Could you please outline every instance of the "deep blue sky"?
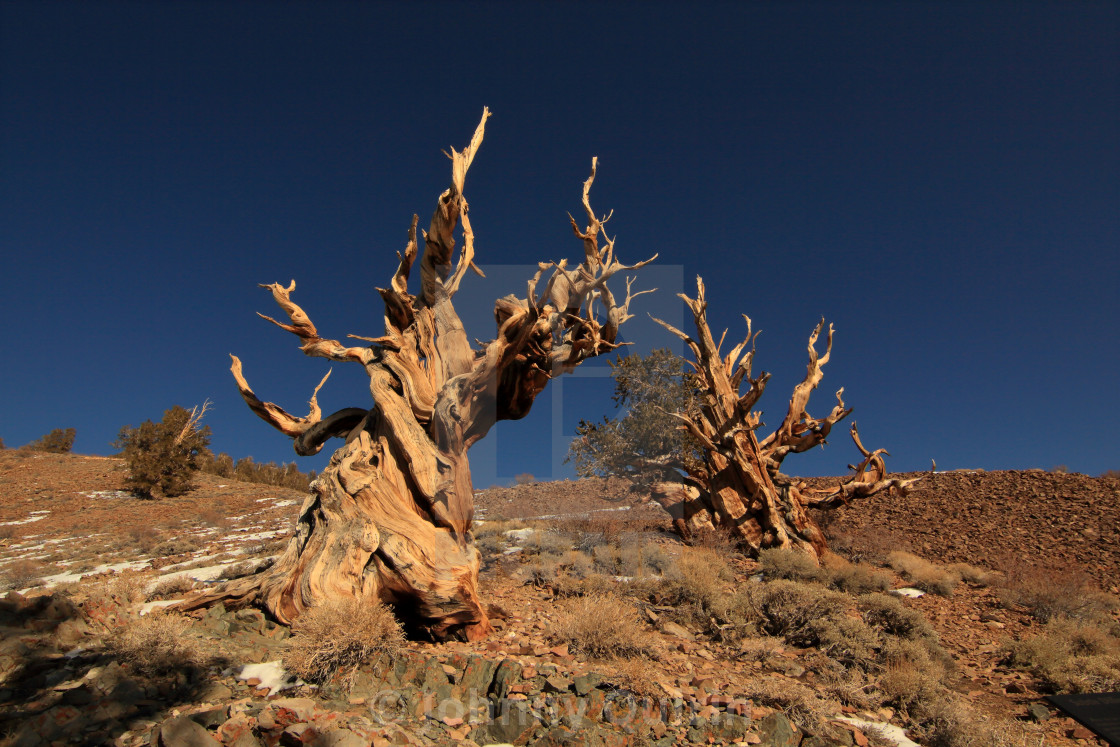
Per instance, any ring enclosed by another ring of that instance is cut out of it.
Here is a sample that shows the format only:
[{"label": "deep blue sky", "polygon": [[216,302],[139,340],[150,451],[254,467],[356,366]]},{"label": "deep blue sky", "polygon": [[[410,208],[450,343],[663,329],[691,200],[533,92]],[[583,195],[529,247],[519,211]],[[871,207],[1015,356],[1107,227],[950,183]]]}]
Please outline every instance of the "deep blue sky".
[{"label": "deep blue sky", "polygon": [[[1120,342],[1120,3],[746,3],[697,5],[641,3],[2,3],[0,7],[0,310],[7,329],[0,392],[0,437],[11,448],[58,427],[77,427],[76,452],[107,453],[119,428],[210,397],[214,449],[267,461],[294,459],[288,440],[255,418],[240,400],[227,370],[229,352],[238,354],[257,393],[299,413],[328,363],[300,355],[293,338],[253,316],[276,308],[256,283],[297,279],[296,298],[326,336],[382,333],[376,286],[387,284],[414,211],[426,222],[450,175],[441,149],[465,145],[485,104],[495,112],[465,189],[488,283],[469,278],[459,305],[475,338],[492,337],[492,298],[524,289],[524,266],[581,252],[566,226],[593,154],[602,162],[593,197],[627,261],[660,253],[659,268],[639,283],[674,290],[706,278],[713,325],[741,335],[743,312],[762,330],[756,367],[774,372],[762,408],[775,426],[804,367],[806,336],[822,314],[837,325],[834,353],[810,410],[823,415],[842,384],[868,446],[890,448],[892,469],[1012,468],[1065,466],[1091,474],[1120,467]],[[609,412],[610,380],[585,375],[564,383],[562,402],[545,392],[528,421],[500,424],[474,455],[479,488],[527,471],[541,478],[571,474],[553,464],[576,420]],[[827,450],[786,463],[795,474],[838,474],[856,455],[845,433],[835,434]],[[361,370],[339,365],[320,398],[326,410],[369,402]],[[634,309],[682,322],[682,305],[668,292],[636,301]],[[643,351],[674,341],[637,320],[626,335]]]}]

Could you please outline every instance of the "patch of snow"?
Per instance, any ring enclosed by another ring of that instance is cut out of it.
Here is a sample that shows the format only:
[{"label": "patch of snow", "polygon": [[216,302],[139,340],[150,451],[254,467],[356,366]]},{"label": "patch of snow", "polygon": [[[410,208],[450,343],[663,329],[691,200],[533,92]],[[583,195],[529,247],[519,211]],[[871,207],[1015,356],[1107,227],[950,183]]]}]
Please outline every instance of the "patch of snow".
[{"label": "patch of snow", "polygon": [[919,744],[909,739],[901,727],[886,723],[880,723],[849,717],[842,717],[835,720],[850,724],[865,732],[874,732],[884,740],[889,742],[898,747],[920,747]]},{"label": "patch of snow", "polygon": [[234,538],[239,542],[250,540],[255,540],[272,538],[287,532],[287,529],[278,529],[276,530],[262,532],[241,536],[240,535]]},{"label": "patch of snow", "polygon": [[139,615],[145,615],[151,612],[152,610],[167,607],[181,601],[181,599],[173,599],[169,600],[160,600],[144,603],[139,609]]},{"label": "patch of snow", "polygon": [[67,572],[43,577],[41,580],[44,588],[49,588],[59,584],[79,581],[83,578],[108,572],[117,572],[148,567],[151,562],[147,560],[135,561],[100,565],[90,570],[79,572]]},{"label": "patch of snow", "polygon": [[197,581],[212,581],[218,578],[224,571],[228,567],[234,565],[236,561],[226,563],[183,570],[159,575],[145,586],[146,591],[151,591],[158,585],[163,582],[171,579],[180,578],[188,578]]},{"label": "patch of snow", "polygon": [[514,546],[502,552],[503,555],[510,555],[515,554],[520,552],[524,549],[519,546]]},{"label": "patch of snow", "polygon": [[125,499],[132,498],[131,494],[125,491],[117,490],[113,490],[109,491],[85,491],[78,494],[90,498],[105,499]]},{"label": "patch of snow", "polygon": [[257,664],[244,665],[237,677],[240,681],[255,678],[260,680],[259,688],[268,688],[269,694],[294,687],[304,683],[284,670],[280,660],[276,660]]},{"label": "patch of snow", "polygon": [[591,514],[607,512],[618,512],[631,510],[632,506],[628,505],[615,508],[593,509],[583,512],[578,512],[562,514],[521,517],[516,520],[522,521],[545,520],[551,520],[573,518],[589,518]]},{"label": "patch of snow", "polygon": [[904,588],[894,589],[889,592],[899,596],[910,598],[917,598],[925,595],[925,592],[915,588],[909,587],[902,587]]},{"label": "patch of snow", "polygon": [[296,505],[299,503],[295,500],[291,499],[285,499],[273,503],[273,506],[279,508]]},{"label": "patch of snow", "polygon": [[0,526],[10,526],[27,524],[39,521],[47,517],[50,511],[35,511],[30,514],[29,518],[23,520],[19,520],[4,522],[0,522]]},{"label": "patch of snow", "polygon": [[514,529],[505,531],[504,535],[519,541],[525,541],[531,538],[538,530],[530,528],[525,528],[523,529]]}]

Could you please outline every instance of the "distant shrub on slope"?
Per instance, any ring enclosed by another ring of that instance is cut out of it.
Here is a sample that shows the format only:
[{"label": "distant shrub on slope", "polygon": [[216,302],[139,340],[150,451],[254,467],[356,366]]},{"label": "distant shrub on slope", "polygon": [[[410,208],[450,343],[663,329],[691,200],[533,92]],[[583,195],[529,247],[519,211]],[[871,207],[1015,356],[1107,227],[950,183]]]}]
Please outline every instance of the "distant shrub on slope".
[{"label": "distant shrub on slope", "polygon": [[199,427],[198,423],[208,407],[204,404],[201,409],[196,407],[189,411],[179,406],[166,410],[162,422],[146,421],[136,428],[129,426],[123,427],[114,445],[120,449],[129,469],[126,485],[139,496],[151,498],[158,494],[169,496],[182,495],[193,488],[193,473],[198,469],[200,458],[208,453],[210,430],[208,426]]},{"label": "distant shrub on slope", "polygon": [[75,428],[57,429],[26,445],[26,448],[35,451],[51,453],[69,453],[72,449],[76,434]]}]

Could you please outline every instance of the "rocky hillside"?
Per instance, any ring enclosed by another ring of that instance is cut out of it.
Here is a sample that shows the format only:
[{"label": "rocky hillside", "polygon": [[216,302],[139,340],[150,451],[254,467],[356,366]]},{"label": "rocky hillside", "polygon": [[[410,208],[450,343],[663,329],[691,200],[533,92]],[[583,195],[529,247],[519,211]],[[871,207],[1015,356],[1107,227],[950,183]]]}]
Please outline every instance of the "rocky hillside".
[{"label": "rocky hillside", "polygon": [[[486,560],[480,587],[497,629],[488,640],[472,643],[409,643],[390,662],[371,661],[323,682],[305,682],[284,666],[294,646],[316,644],[250,610],[211,609],[186,617],[159,613],[187,593],[264,565],[284,546],[303,496],[295,491],[199,476],[199,489],[179,498],[143,502],[123,492],[124,466],[116,459],[0,451],[0,580],[10,591],[0,602],[0,732],[5,744],[220,745],[250,747],[285,745],[678,745],[702,743],[796,747],[927,744],[966,747],[1104,745],[1078,724],[1044,705],[1044,692],[1120,682],[1117,621],[1106,600],[1073,624],[1082,643],[1103,647],[1090,658],[1052,659],[1063,630],[1045,624],[1022,597],[1011,599],[976,567],[947,568],[951,561],[1009,570],[1035,562],[1059,579],[1080,574],[1109,586],[1117,579],[1118,481],[1036,472],[959,472],[931,475],[905,499],[879,497],[838,511],[827,527],[835,546],[857,562],[820,571],[749,561],[718,545],[686,549],[670,533],[661,510],[613,479],[543,483],[478,492],[477,538]],[[869,591],[901,590],[918,580],[905,563],[884,567],[882,557],[901,548],[930,559],[924,570],[952,580],[936,593],[894,597]]]}]

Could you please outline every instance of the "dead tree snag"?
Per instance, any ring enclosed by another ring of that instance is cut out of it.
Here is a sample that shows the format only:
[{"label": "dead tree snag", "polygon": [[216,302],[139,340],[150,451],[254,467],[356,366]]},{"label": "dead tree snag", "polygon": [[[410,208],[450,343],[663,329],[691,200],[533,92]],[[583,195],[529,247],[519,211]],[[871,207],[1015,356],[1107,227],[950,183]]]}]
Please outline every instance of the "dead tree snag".
[{"label": "dead tree snag", "polygon": [[[316,454],[332,436],[344,439],[300,510],[296,531],[278,562],[266,572],[228,583],[181,605],[186,610],[221,601],[234,605],[258,604],[285,624],[323,600],[344,597],[382,600],[394,606],[405,624],[439,639],[484,637],[491,629],[476,589],[480,557],[472,541],[473,493],[467,452],[497,421],[523,418],[551,377],[572,369],[586,359],[616,349],[617,328],[629,318],[630,279],[625,298],[618,301],[606,284],[617,272],[639,269],[654,258],[627,267],[615,258],[614,241],[602,231],[607,217],[597,217],[588,200],[598,161],[583,186],[582,203],[589,224],[581,230],[573,218],[571,224],[585,251],[582,263],[569,270],[566,261],[542,264],[527,284],[527,297],[507,296],[495,301],[496,337],[473,350],[452,301],[468,269],[483,274],[474,263],[474,237],[463,192],[465,176],[482,141],[487,109],[469,144],[461,153],[451,149],[452,182],[439,198],[420,251],[414,215],[403,254],[388,288],[377,289],[384,304],[385,333],[353,347],[321,336],[305,311],[291,299],[296,283],[266,285],[289,321],[264,318],[298,337],[305,355],[360,364],[369,376],[372,408],[348,408],[324,417],[315,398],[326,376],[311,397],[309,415],[301,418],[257,397],[242,374],[241,362],[233,356],[232,372],[244,400],[259,417],[292,438],[298,454]],[[409,293],[409,279],[419,253],[418,294]],[[461,227],[462,244],[456,257],[456,229]]]},{"label": "dead tree snag", "polygon": [[801,549],[818,559],[828,548],[823,534],[809,513],[809,508],[830,508],[885,490],[903,491],[917,480],[887,477],[882,448],[871,453],[863,447],[854,422],[849,431],[864,460],[851,468],[854,473],[830,491],[810,491],[802,482],[781,472],[783,460],[790,454],[801,453],[825,443],[834,425],[852,413],[842,399],[843,389],[836,391],[836,404],[825,418],[814,418],[806,411],[810,395],[820,382],[832,349],[833,327],[829,325],[823,356],[816,347],[824,325],[823,318],[808,339],[809,364],[805,378],[795,386],[784,419],[774,432],[760,439],[755,431],[760,427],[759,415],[751,410],[761,397],[770,375],[751,376],[757,333],[752,334],[750,317],[746,317],[747,337],[723,357],[707,323],[704,283],[697,277],[697,298],[679,294],[691,311],[697,332],[695,339],[661,320],[654,320],[686,343],[692,352],[701,395],[699,406],[688,412],[673,414],[700,446],[705,462],[682,482],[656,484],[652,496],[668,508],[682,534],[711,524],[729,529],[751,552],[773,547]]}]

